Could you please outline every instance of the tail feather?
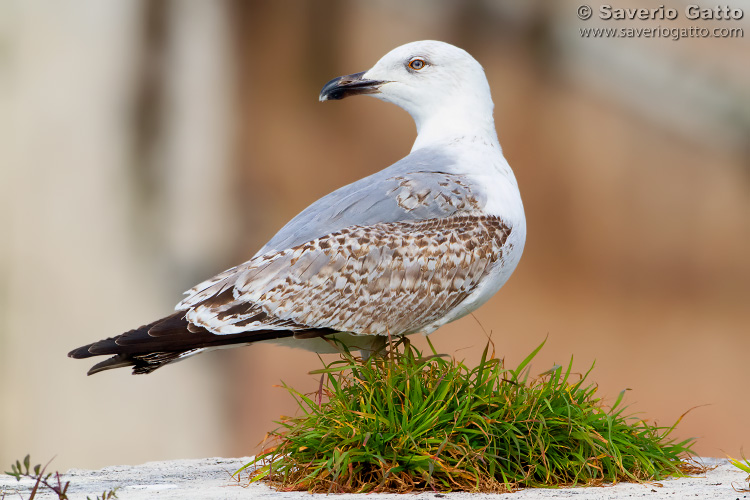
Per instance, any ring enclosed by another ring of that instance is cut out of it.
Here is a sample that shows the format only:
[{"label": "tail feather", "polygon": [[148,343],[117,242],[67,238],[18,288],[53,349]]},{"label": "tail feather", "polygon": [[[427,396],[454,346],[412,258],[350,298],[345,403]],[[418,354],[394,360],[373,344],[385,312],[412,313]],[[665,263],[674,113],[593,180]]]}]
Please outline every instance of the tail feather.
[{"label": "tail feather", "polygon": [[[113,356],[96,364],[87,372],[89,376],[106,370],[124,367],[132,367],[133,374],[147,374],[167,364],[181,360],[204,351],[220,347],[247,344],[260,341],[294,336],[298,332],[290,330],[262,330],[223,335],[214,334],[201,327],[189,323],[184,316],[184,312],[179,312],[125,333],[80,347],[69,352],[68,356],[78,360],[101,355]],[[312,335],[322,336],[333,332],[325,329],[303,331]]]}]

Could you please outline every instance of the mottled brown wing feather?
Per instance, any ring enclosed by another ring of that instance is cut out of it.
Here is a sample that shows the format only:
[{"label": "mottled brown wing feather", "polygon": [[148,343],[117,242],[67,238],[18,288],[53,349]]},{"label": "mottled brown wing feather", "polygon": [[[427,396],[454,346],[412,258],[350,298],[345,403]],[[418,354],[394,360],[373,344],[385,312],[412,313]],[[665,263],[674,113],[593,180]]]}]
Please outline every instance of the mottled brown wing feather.
[{"label": "mottled brown wing feather", "polygon": [[237,268],[235,274],[192,297],[185,304],[188,321],[216,333],[231,334],[250,328],[271,327],[321,328],[364,334],[403,334],[416,332],[440,318],[467,298],[489,270],[502,256],[502,248],[511,230],[499,217],[480,215],[461,215],[446,218],[412,222],[381,223],[369,226],[353,226],[278,253],[263,255]]}]

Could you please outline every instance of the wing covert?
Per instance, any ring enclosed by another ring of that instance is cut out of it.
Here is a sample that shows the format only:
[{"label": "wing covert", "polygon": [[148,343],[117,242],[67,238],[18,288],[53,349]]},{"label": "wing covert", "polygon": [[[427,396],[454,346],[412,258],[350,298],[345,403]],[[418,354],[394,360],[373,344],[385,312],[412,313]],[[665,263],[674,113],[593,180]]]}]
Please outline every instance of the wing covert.
[{"label": "wing covert", "polygon": [[446,218],[349,227],[277,253],[261,255],[238,267],[231,277],[189,297],[181,304],[190,322],[218,334],[231,334],[258,328],[290,328],[309,329],[322,328],[360,334],[404,334],[418,331],[444,315],[468,297],[482,279],[503,256],[503,248],[511,229],[497,217],[482,215],[458,215]]}]

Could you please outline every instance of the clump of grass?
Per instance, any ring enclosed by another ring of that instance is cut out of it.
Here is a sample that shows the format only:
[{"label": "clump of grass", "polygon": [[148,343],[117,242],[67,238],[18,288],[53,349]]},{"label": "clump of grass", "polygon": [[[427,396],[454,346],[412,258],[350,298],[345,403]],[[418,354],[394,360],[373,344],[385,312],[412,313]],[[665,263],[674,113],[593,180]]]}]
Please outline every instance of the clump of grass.
[{"label": "clump of grass", "polygon": [[465,491],[508,492],[524,487],[551,487],[567,485],[597,485],[607,482],[656,480],[692,471],[681,458],[689,454],[693,439],[677,442],[669,437],[677,424],[663,428],[623,414],[622,392],[610,409],[595,395],[597,386],[586,381],[588,374],[574,375],[571,362],[565,367],[555,366],[537,378],[529,378],[529,364],[545,344],[540,345],[514,369],[506,369],[502,360],[488,354],[489,343],[478,366],[471,368],[459,361],[438,356],[431,344],[432,355],[425,356],[405,339],[390,345],[388,355],[363,361],[344,351],[340,359],[315,372],[325,376],[318,396],[302,394],[285,385],[298,403],[302,415],[280,421],[281,428],[269,434],[273,444],[241,469],[256,466],[250,481],[269,480],[282,490],[307,490],[311,492],[430,491]]}]

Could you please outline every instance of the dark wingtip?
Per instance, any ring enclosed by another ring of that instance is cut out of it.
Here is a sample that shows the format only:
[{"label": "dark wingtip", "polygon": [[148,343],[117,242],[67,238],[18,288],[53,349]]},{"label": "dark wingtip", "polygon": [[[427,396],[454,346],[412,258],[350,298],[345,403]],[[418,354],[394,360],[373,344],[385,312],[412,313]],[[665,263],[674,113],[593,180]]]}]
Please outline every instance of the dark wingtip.
[{"label": "dark wingtip", "polygon": [[82,359],[99,355],[108,354],[116,354],[118,349],[118,345],[115,337],[110,337],[75,349],[69,352],[68,356],[75,359]]},{"label": "dark wingtip", "polygon": [[77,348],[71,351],[67,355],[71,358],[78,359],[82,359],[94,356],[89,350],[94,344],[89,344],[84,346]]}]

